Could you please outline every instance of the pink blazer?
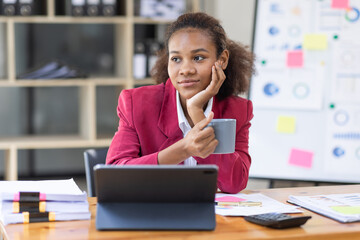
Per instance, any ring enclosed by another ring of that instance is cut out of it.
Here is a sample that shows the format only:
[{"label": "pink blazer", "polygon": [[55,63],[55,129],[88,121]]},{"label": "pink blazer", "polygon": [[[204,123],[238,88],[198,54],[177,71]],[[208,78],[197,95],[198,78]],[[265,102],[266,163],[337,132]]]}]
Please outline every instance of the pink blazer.
[{"label": "pink blazer", "polygon": [[[160,151],[168,147],[184,137],[178,125],[178,121],[176,105],[176,91],[169,79],[165,84],[141,87],[122,91],[119,98],[117,112],[120,119],[118,129],[114,136],[108,151],[106,162],[108,164],[157,164],[157,156]],[[198,164],[215,164],[219,167],[218,180],[218,188],[224,192],[233,193],[237,193],[246,187],[251,159],[248,152],[248,142],[250,122],[253,116],[253,109],[251,101],[238,97],[233,96],[220,101],[214,98],[213,106],[214,118],[231,118],[236,119],[236,141],[235,152],[231,154],[214,154],[204,159],[196,157]]]}]

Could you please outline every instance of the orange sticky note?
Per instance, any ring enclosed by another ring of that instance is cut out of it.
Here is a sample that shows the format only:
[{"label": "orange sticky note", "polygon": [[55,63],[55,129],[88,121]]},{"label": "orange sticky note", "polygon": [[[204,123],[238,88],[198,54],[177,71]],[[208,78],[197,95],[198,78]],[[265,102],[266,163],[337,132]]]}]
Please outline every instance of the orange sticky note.
[{"label": "orange sticky note", "polygon": [[332,0],[331,4],[331,8],[340,9],[345,9],[349,8],[349,0]]},{"label": "orange sticky note", "polygon": [[292,148],[290,153],[289,162],[290,165],[293,165],[306,168],[310,168],[312,167],[313,157],[313,152],[299,149]]},{"label": "orange sticky note", "polygon": [[287,52],[287,56],[286,63],[287,67],[292,68],[299,68],[303,67],[303,51],[289,51]]}]

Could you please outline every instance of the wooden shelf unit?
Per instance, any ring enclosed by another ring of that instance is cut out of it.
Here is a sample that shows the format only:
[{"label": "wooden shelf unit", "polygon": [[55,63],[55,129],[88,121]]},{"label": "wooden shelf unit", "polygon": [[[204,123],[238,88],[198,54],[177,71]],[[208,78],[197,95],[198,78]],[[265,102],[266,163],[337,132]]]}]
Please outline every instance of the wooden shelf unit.
[{"label": "wooden shelf unit", "polygon": [[[38,136],[0,137],[0,148],[5,154],[5,167],[4,172],[5,180],[18,180],[18,150],[29,149],[40,149],[79,148],[108,147],[112,138],[102,136],[96,132],[96,88],[100,86],[113,86],[125,89],[132,88],[139,85],[153,84],[155,82],[151,78],[139,79],[134,79],[132,75],[132,63],[134,44],[134,26],[137,24],[168,24],[172,21],[157,19],[150,19],[137,16],[134,16],[134,5],[133,0],[124,0],[126,9],[124,16],[107,17],[76,17],[55,15],[55,0],[47,0],[47,11],[46,15],[25,17],[17,16],[12,17],[0,16],[0,24],[4,24],[6,29],[6,50],[7,48],[6,61],[7,75],[6,79],[0,79],[0,88],[15,87],[29,87],[33,88],[40,87],[78,87],[80,108],[79,117],[79,123],[80,129],[78,135],[70,136]],[[121,59],[124,61],[116,61],[115,72],[115,76],[111,77],[101,77],[81,79],[68,79],[30,80],[16,79],[15,38],[15,23],[50,24],[111,24],[115,26],[115,50],[114,55],[115,59]],[[187,11],[200,11],[200,0],[186,0]]]}]

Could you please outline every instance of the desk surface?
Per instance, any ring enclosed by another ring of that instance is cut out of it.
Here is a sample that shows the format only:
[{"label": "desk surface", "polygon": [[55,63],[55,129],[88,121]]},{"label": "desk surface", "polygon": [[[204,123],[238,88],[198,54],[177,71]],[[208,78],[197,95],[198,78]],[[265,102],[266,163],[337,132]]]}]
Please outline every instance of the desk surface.
[{"label": "desk surface", "polygon": [[[304,214],[313,216],[306,224],[299,228],[295,228],[279,230],[267,228],[246,222],[242,217],[225,217],[216,215],[216,219],[217,225],[215,231],[108,231],[104,232],[96,231],[95,226],[96,198],[89,198],[90,208],[92,215],[91,220],[85,221],[54,222],[23,224],[17,224],[4,226],[0,225],[1,233],[4,239],[33,239],[35,240],[42,239],[127,239],[137,240],[138,239],[160,239],[164,240],[187,239],[205,240],[210,239],[225,239],[229,240],[236,239],[282,239],[307,239],[326,240],[339,239],[344,240],[349,239],[353,240],[360,239],[360,222],[343,224],[336,221],[305,210]],[[244,193],[258,193],[258,192],[285,203],[289,194],[298,195],[306,195],[360,192],[360,185],[345,185],[343,186],[305,187],[293,188],[270,189],[255,191],[244,191]]]}]

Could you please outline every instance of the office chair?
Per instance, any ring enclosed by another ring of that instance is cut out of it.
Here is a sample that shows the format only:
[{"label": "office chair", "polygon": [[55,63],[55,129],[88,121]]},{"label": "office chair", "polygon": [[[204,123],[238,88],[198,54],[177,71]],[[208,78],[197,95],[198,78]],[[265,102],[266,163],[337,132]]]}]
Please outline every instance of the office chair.
[{"label": "office chair", "polygon": [[107,152],[108,150],[107,148],[105,149],[89,149],[85,151],[84,152],[84,160],[85,166],[86,180],[88,192],[88,196],[91,197],[96,197],[95,187],[94,178],[94,173],[93,169],[96,164],[105,164]]}]

